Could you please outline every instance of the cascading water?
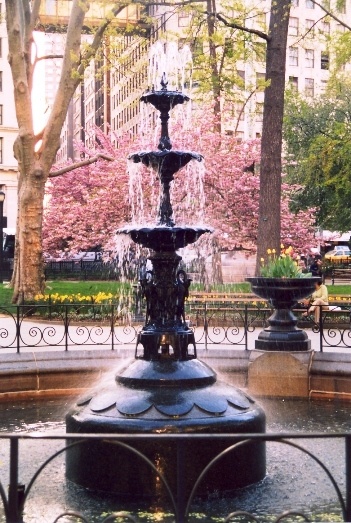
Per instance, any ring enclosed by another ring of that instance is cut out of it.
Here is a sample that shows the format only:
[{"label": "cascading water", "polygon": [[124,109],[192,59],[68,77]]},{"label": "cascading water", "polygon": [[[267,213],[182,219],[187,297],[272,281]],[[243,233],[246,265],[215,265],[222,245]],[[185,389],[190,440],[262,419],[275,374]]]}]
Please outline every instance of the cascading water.
[{"label": "cascading water", "polygon": [[[128,234],[134,242],[153,251],[149,258],[153,268],[145,272],[140,282],[146,303],[145,324],[138,335],[135,360],[116,375],[115,382],[104,388],[98,387],[79,401],[67,416],[66,427],[69,433],[132,433],[138,435],[148,433],[257,433],[265,431],[265,415],[261,408],[242,391],[218,381],[215,372],[197,358],[194,334],[185,321],[184,306],[191,282],[185,271],[178,269],[181,258],[175,251],[195,242],[211,229],[205,226],[175,225],[171,200],[170,186],[176,173],[191,161],[202,162],[202,154],[188,151],[173,151],[168,131],[169,112],[174,107],[187,101],[188,97],[180,92],[167,90],[167,78],[163,73],[160,91],[150,91],[142,97],[142,101],[153,105],[160,113],[161,133],[157,151],[143,151],[130,156],[131,161],[153,167],[161,187],[156,225],[131,225],[119,230],[119,234]],[[159,482],[151,469],[128,451],[107,443],[94,441],[83,446],[72,447],[67,454],[66,471],[68,478],[81,485],[98,490],[111,491],[125,497],[156,497],[161,495]],[[187,469],[179,478],[176,444],[135,439],[132,445],[159,466],[175,491],[181,482],[185,493],[189,493],[194,481],[207,463],[228,445],[221,439],[212,440],[210,435],[200,445],[187,439],[183,449]],[[262,479],[265,474],[265,444],[256,442],[230,454],[216,465],[201,483],[200,492],[223,491],[244,486]]]}]

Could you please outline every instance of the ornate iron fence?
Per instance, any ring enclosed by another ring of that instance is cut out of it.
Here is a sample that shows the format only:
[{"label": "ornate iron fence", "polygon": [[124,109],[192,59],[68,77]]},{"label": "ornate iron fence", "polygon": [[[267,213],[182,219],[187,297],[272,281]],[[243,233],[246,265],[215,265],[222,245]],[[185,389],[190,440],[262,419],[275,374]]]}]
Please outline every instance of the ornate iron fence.
[{"label": "ornate iron fence", "polygon": [[[113,350],[122,346],[135,344],[138,331],[144,320],[144,312],[140,302],[127,296],[124,301],[114,304],[82,303],[32,305],[22,305],[6,307],[0,307],[0,351],[14,349],[18,352],[25,348],[61,348],[66,351],[78,347],[93,348],[97,346]],[[249,303],[231,302],[223,303],[201,301],[186,303],[186,317],[194,331],[197,345],[206,349],[221,347],[234,347],[246,350],[254,347],[254,340],[261,329],[267,326],[267,321],[272,311],[266,306]],[[335,348],[347,350],[351,348],[351,306],[344,305],[340,307],[331,307],[326,311],[322,311],[317,324],[312,316],[305,318],[297,311],[298,327],[310,329],[313,338],[313,349],[317,351]]]},{"label": "ornate iron fence", "polygon": [[[228,446],[207,464],[195,481],[189,494],[184,492],[183,481],[178,481],[175,493],[169,485],[168,480],[162,473],[162,464],[152,461],[132,445],[138,440],[166,440],[172,447],[177,458],[177,466],[180,479],[187,466],[184,462],[183,443],[190,438],[195,438],[200,445],[208,441],[209,434],[149,434],[145,435],[125,434],[121,435],[99,434],[84,434],[45,435],[35,434],[0,434],[1,447],[6,439],[8,446],[8,479],[4,477],[4,464],[2,463],[0,478],[0,496],[3,515],[1,521],[8,523],[24,523],[24,511],[27,518],[32,518],[31,510],[35,510],[43,504],[52,504],[49,514],[51,522],[67,521],[64,517],[70,517],[69,521],[80,522],[93,522],[89,515],[89,507],[81,506],[81,510],[71,510],[68,497],[59,503],[54,503],[55,484],[65,482],[64,471],[60,466],[60,476],[56,478],[48,470],[53,461],[67,453],[69,458],[69,451],[73,446],[89,444],[92,439],[116,444],[116,453],[122,447],[137,455],[153,469],[155,476],[163,485],[168,499],[158,504],[173,514],[172,520],[178,523],[203,520],[208,521],[206,515],[192,514],[199,487],[204,477],[219,460],[226,459],[229,453],[254,441],[274,442],[292,447],[316,464],[318,472],[312,478],[308,477],[305,481],[315,483],[317,490],[319,483],[329,483],[334,493],[333,498],[338,507],[339,515],[337,520],[351,521],[351,435],[346,433],[338,434],[302,433],[258,434],[210,434],[212,439],[228,440]],[[345,453],[341,465],[342,470],[332,471],[325,463],[327,456],[321,459],[306,446],[308,440],[313,440],[313,450],[316,441],[324,438],[333,439],[337,438],[344,447]],[[36,460],[26,465],[31,471],[26,471],[27,485],[21,483],[19,479],[22,472],[20,463],[21,445],[27,446],[44,446],[44,441],[55,441],[55,449],[40,462]],[[242,510],[233,510],[222,520],[226,522],[243,521],[264,521],[264,517]],[[135,514],[122,510],[108,515],[105,510],[100,519],[101,523],[120,521],[136,521]],[[275,522],[282,521],[288,517],[297,515],[306,521],[311,521],[311,507],[303,510],[288,510],[270,520]],[[43,498],[44,494],[41,489],[36,488],[38,480],[46,470],[44,481],[51,487],[51,496],[47,499]],[[322,502],[320,507],[314,507],[314,513],[319,511],[326,517],[326,507]],[[231,496],[231,507],[236,508],[236,493]],[[255,487],[255,497],[263,486],[262,482]],[[293,479],[289,476],[286,488],[291,488]],[[32,503],[28,508],[28,499],[33,496]],[[38,516],[34,516],[30,521],[39,521]],[[272,472],[280,476],[279,469]],[[255,510],[260,514],[260,508],[256,506]],[[156,521],[164,521],[159,516]],[[304,446],[299,440],[304,439]],[[305,493],[299,492],[302,498]],[[337,474],[339,482],[335,479]]]}]

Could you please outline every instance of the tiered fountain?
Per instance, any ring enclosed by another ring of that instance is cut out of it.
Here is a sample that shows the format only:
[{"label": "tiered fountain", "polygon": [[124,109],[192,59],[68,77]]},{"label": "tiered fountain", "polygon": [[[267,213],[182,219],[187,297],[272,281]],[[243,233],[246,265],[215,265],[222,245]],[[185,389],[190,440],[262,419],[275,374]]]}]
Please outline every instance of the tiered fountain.
[{"label": "tiered fountain", "polygon": [[[66,425],[68,433],[132,433],[140,436],[149,433],[235,433],[261,433],[265,431],[265,415],[261,408],[242,391],[217,381],[215,371],[197,359],[194,334],[185,321],[184,305],[191,282],[186,273],[177,269],[181,259],[176,250],[194,242],[202,235],[210,231],[208,227],[175,226],[170,198],[170,185],[175,174],[191,160],[202,161],[202,156],[193,152],[173,151],[168,132],[169,111],[175,106],[189,100],[182,92],[167,90],[167,82],[164,74],[161,83],[161,91],[150,91],[141,98],[143,102],[152,104],[160,113],[162,127],[158,151],[137,153],[131,156],[132,161],[153,167],[162,185],[157,224],[152,227],[125,227],[117,232],[129,235],[133,241],[154,251],[150,258],[153,267],[140,282],[146,303],[146,322],[138,336],[135,360],[118,373],[110,385],[100,385],[77,403],[67,417]],[[109,491],[134,499],[146,496],[152,497],[160,495],[160,485],[153,470],[133,454],[110,443],[93,441],[88,444],[72,448],[68,454],[66,470],[68,478],[91,489]],[[181,483],[186,493],[208,462],[229,444],[223,440],[213,440],[210,435],[200,443],[192,440],[186,440],[183,449],[186,467],[181,476],[177,464],[176,443],[162,440],[157,442],[135,438],[133,446],[149,458],[166,477],[174,491]],[[230,454],[208,473],[200,487],[200,493],[230,490],[261,480],[265,474],[265,448],[263,443],[254,443]]]}]

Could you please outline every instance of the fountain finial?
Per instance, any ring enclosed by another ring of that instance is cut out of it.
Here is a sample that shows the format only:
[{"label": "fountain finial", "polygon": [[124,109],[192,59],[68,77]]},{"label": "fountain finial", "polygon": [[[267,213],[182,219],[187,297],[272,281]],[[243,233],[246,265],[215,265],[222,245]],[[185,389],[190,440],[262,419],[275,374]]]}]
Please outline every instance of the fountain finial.
[{"label": "fountain finial", "polygon": [[161,90],[163,91],[167,91],[167,87],[168,83],[167,76],[165,72],[164,71],[160,82],[161,86]]}]

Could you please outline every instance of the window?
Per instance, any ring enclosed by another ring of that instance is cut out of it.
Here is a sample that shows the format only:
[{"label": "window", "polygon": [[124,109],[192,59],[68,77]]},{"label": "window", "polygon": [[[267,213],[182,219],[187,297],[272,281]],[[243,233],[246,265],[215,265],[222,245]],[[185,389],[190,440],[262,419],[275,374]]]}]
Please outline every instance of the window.
[{"label": "window", "polygon": [[3,125],[3,106],[1,103],[0,108],[0,125]]},{"label": "window", "polygon": [[305,22],[306,33],[307,31],[309,36],[314,36],[314,32],[315,22],[314,20],[306,19]]},{"label": "window", "polygon": [[292,0],[291,2],[291,6],[294,7],[298,7],[299,5],[299,0]]},{"label": "window", "polygon": [[234,107],[235,115],[238,121],[243,121],[244,119],[245,114],[244,111],[244,104],[237,102]]},{"label": "window", "polygon": [[296,47],[289,47],[289,65],[292,66],[298,66],[298,48]]},{"label": "window", "polygon": [[262,62],[265,60],[266,50],[266,44],[262,42],[256,42],[255,45],[255,52],[256,60]]},{"label": "window", "polygon": [[225,38],[224,51],[226,57],[232,58],[234,53],[234,45],[233,39],[229,38]]},{"label": "window", "polygon": [[345,26],[341,24],[337,24],[336,28],[338,32],[344,33],[345,31],[346,33],[346,28]]},{"label": "window", "polygon": [[313,0],[305,0],[305,7],[308,9],[313,9],[315,8],[315,4],[314,4]]},{"label": "window", "polygon": [[181,27],[187,27],[189,23],[189,14],[188,12],[180,11],[178,14],[178,26]]},{"label": "window", "polygon": [[321,54],[321,69],[324,70],[328,70],[329,68],[329,53],[325,51],[322,51]]},{"label": "window", "polygon": [[339,1],[337,5],[337,9],[339,13],[341,13],[345,14],[346,12],[346,0],[339,0]]},{"label": "window", "polygon": [[320,93],[324,93],[326,92],[327,84],[327,80],[321,80],[320,89]]},{"label": "window", "polygon": [[297,36],[298,34],[299,23],[299,19],[296,17],[290,17],[289,20],[289,32],[288,34],[292,36]]},{"label": "window", "polygon": [[265,30],[267,29],[266,14],[267,13],[260,13],[256,16],[256,20],[259,28],[263,29],[261,30]]},{"label": "window", "polygon": [[185,38],[179,38],[178,41],[178,49],[180,50],[184,48],[187,44],[187,39]]},{"label": "window", "polygon": [[289,76],[289,84],[292,90],[296,91],[297,93],[298,89],[298,77]]},{"label": "window", "polygon": [[3,73],[4,72],[0,71],[0,92],[4,91],[3,90]]},{"label": "window", "polygon": [[262,123],[263,121],[263,110],[264,104],[262,103],[256,103],[256,122],[258,123]]},{"label": "window", "polygon": [[256,88],[261,87],[261,91],[265,86],[265,73],[256,73]]},{"label": "window", "polygon": [[314,50],[312,49],[305,49],[305,66],[308,68],[314,68]]},{"label": "window", "polygon": [[0,164],[3,164],[3,139],[4,138],[0,137]]},{"label": "window", "polygon": [[202,42],[197,39],[192,43],[191,50],[192,48],[193,57],[197,57],[203,55],[203,46]]},{"label": "window", "polygon": [[331,35],[330,34],[330,23],[328,22],[323,21],[322,24],[322,30],[323,34],[325,34],[327,36]]},{"label": "window", "polygon": [[237,70],[237,74],[239,78],[238,79],[237,84],[240,89],[244,89],[245,87],[245,71],[239,70]]},{"label": "window", "polygon": [[314,79],[310,78],[305,78],[305,95],[309,97],[314,97]]}]

